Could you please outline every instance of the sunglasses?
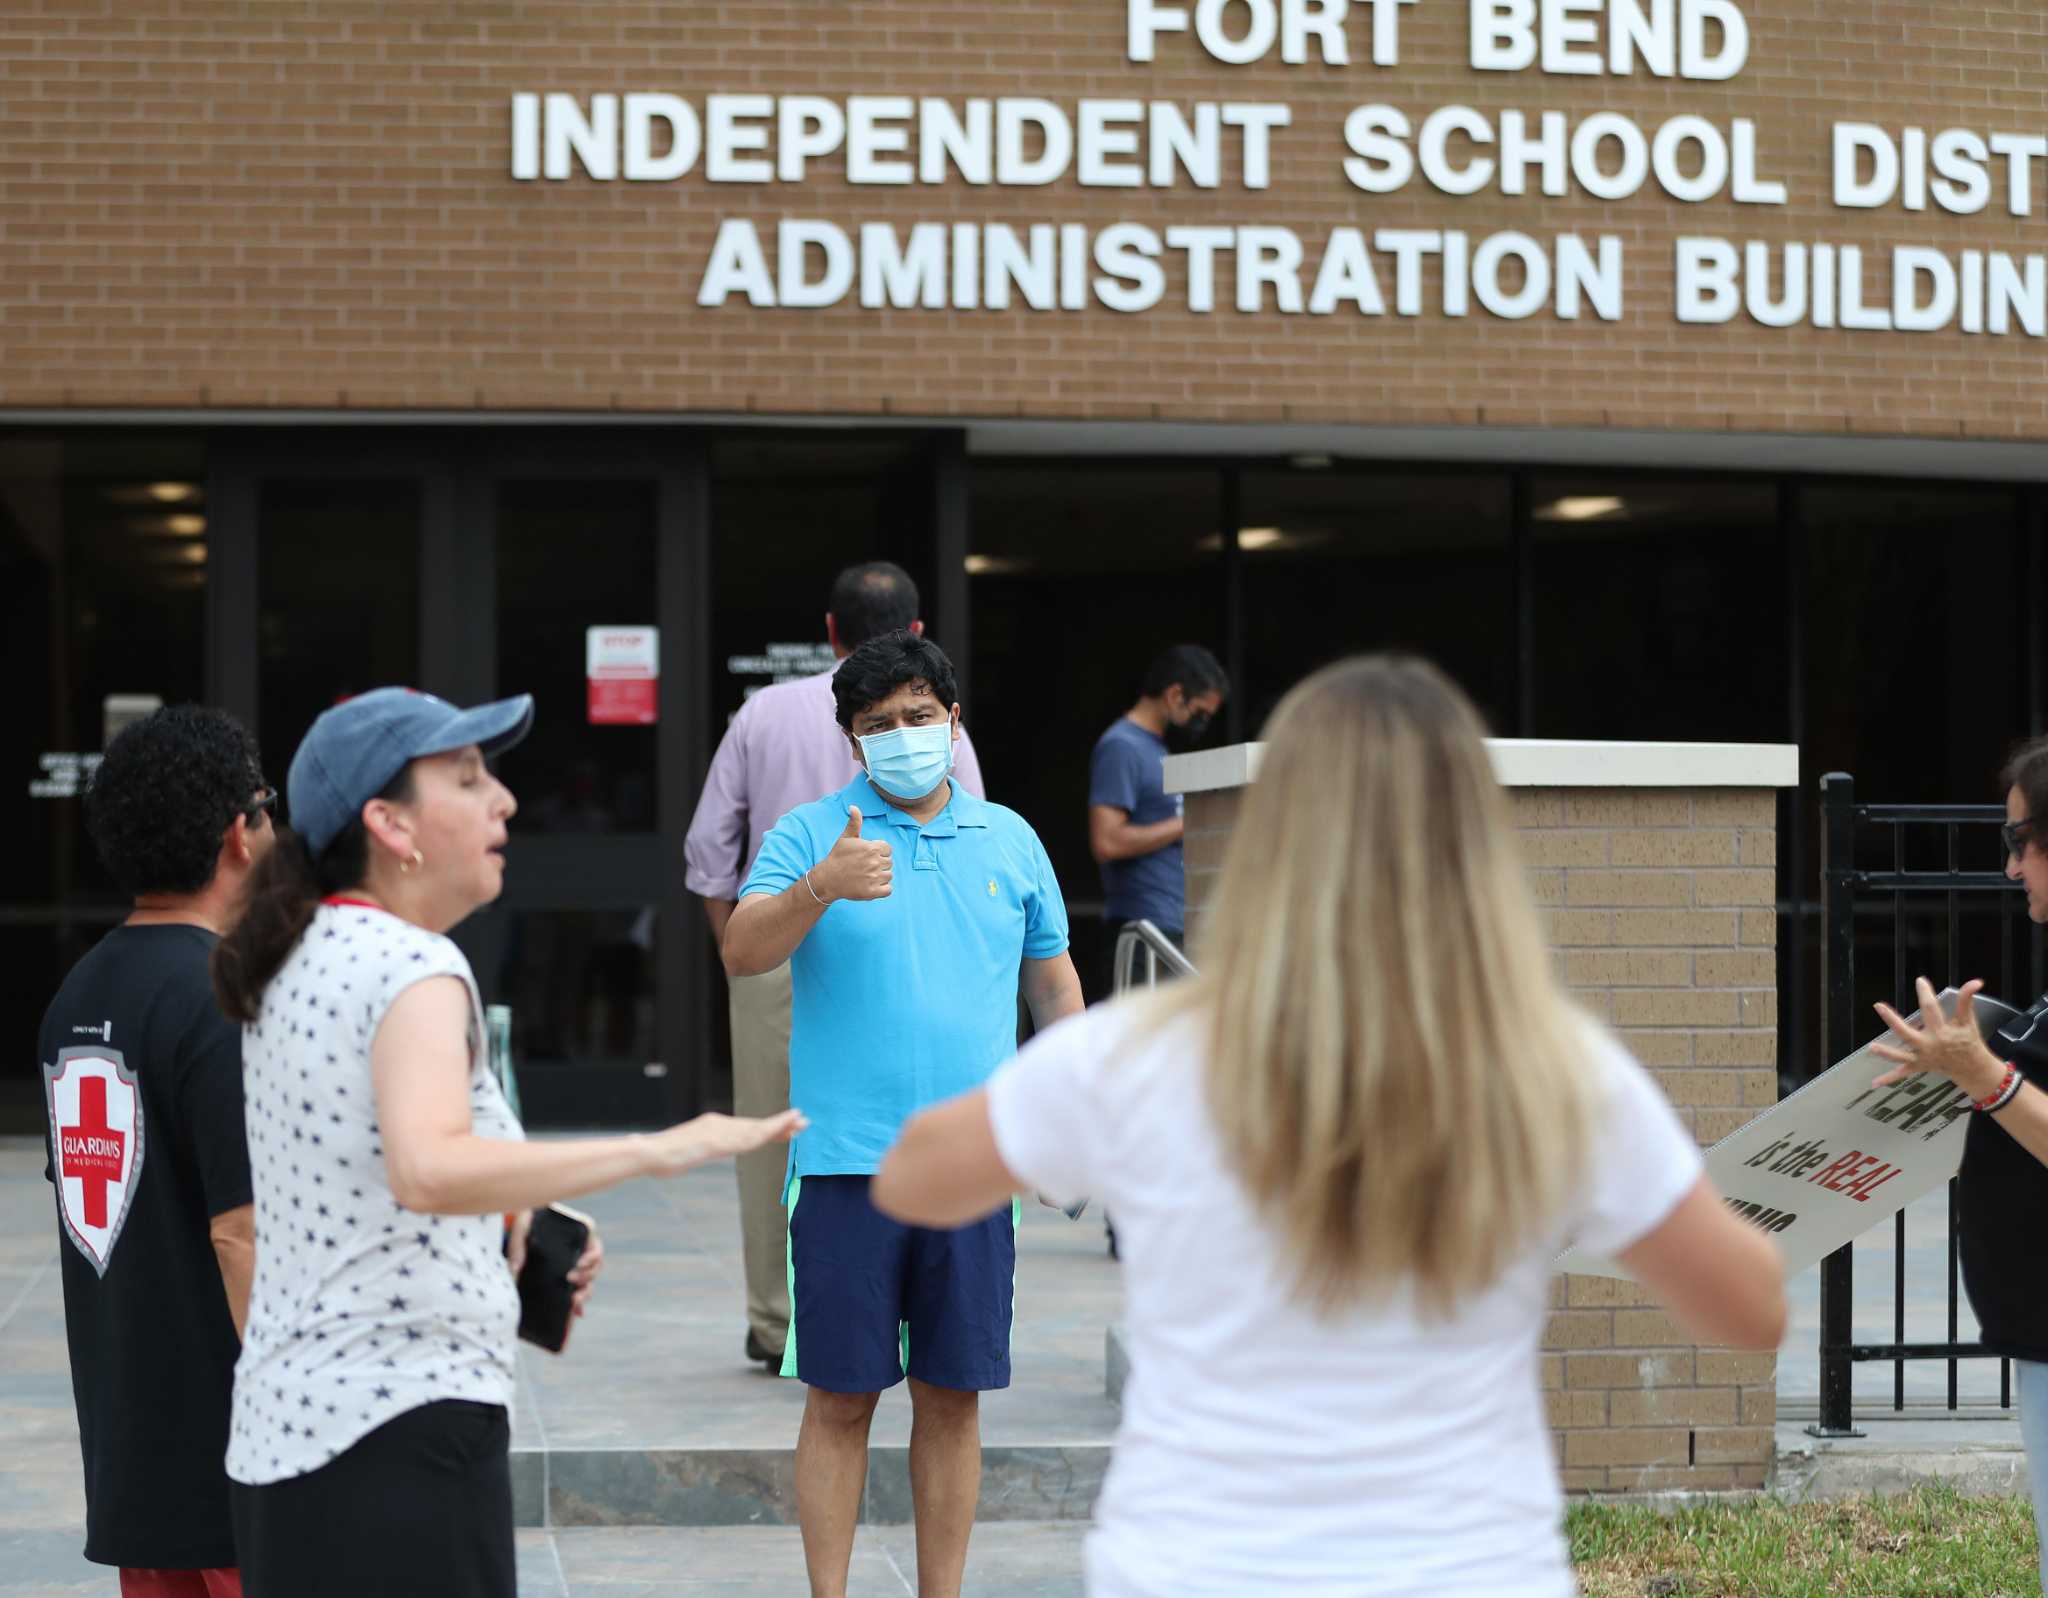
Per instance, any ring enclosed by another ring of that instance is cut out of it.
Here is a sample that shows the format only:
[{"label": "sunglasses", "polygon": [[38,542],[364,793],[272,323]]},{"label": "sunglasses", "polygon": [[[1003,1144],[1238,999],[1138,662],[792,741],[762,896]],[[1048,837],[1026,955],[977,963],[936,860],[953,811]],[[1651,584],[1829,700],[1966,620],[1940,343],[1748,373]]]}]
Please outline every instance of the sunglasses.
[{"label": "sunglasses", "polygon": [[278,791],[274,787],[264,786],[259,792],[257,796],[242,812],[247,822],[252,826],[256,824],[258,817],[267,810],[274,816],[279,797]]},{"label": "sunglasses", "polygon": [[2031,837],[2035,822],[2031,819],[2000,824],[2000,835],[2007,854],[2012,857],[2020,857]]}]

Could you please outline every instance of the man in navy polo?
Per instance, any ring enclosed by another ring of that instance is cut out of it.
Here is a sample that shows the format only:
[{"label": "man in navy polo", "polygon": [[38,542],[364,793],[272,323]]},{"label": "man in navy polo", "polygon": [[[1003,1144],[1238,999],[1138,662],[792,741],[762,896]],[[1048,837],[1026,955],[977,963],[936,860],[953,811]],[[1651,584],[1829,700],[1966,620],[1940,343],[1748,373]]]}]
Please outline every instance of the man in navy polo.
[{"label": "man in navy polo", "polygon": [[792,1316],[783,1369],[809,1387],[796,1456],[796,1490],[813,1595],[844,1595],[865,1473],[868,1433],[880,1393],[908,1376],[914,1418],[910,1462],[921,1598],[958,1594],[980,1485],[979,1392],[1008,1386],[1016,1206],[954,1231],[907,1227],[881,1216],[868,1201],[869,1180],[911,1113],[979,1085],[1013,1052],[1020,989],[1039,1028],[1083,1008],[1061,891],[1039,838],[1015,812],[976,798],[948,780],[960,717],[954,670],[931,641],[904,630],[870,640],[847,657],[832,680],[836,717],[863,769],[843,790],[788,812],[766,836],[721,942],[727,972],[743,976],[792,962],[791,1096],[811,1122],[791,1147],[786,1188]]}]

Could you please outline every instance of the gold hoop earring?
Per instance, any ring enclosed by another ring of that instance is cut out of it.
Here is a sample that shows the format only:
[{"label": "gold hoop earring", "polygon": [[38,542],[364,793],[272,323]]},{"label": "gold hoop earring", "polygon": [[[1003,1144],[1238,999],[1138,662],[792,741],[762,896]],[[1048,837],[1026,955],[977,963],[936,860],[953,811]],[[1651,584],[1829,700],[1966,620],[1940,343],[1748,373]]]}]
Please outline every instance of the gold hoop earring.
[{"label": "gold hoop earring", "polygon": [[408,860],[400,862],[399,869],[402,875],[409,874],[413,870],[424,865],[423,858],[419,850],[415,849]]}]

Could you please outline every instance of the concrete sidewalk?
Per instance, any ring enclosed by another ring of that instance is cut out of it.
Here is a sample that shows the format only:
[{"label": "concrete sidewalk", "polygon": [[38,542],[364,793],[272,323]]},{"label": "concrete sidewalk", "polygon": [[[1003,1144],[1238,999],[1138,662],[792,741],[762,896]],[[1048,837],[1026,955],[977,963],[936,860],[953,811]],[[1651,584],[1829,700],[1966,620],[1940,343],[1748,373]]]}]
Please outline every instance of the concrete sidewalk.
[{"label": "concrete sidewalk", "polygon": [[1969,1496],[2028,1495],[2029,1473],[2017,1423],[2009,1411],[1912,1406],[1901,1412],[1875,1407],[1858,1411],[1854,1419],[1862,1437],[1816,1439],[1804,1429],[1817,1413],[1809,1406],[1782,1406],[1776,1435],[1777,1457],[1770,1491],[1793,1501],[1831,1500],[1855,1496],[1893,1496],[1937,1481]]},{"label": "concrete sidewalk", "polygon": [[[788,1593],[802,1590],[802,1552],[795,1527],[790,1465],[804,1391],[745,1362],[735,1190],[731,1170],[717,1167],[668,1183],[639,1182],[585,1202],[607,1239],[607,1269],[591,1312],[560,1359],[522,1345],[513,1456],[523,1595]],[[1117,1417],[1103,1390],[1104,1329],[1120,1308],[1119,1270],[1106,1256],[1100,1222],[1027,1206],[1020,1236],[1013,1387],[984,1400],[985,1476],[968,1589],[987,1598],[1046,1598],[1080,1593],[1080,1545]],[[52,1214],[40,1141],[0,1139],[0,1434],[0,1594],[115,1593],[112,1573],[79,1558],[84,1510]],[[876,1420],[853,1593],[901,1595],[916,1590],[906,1462],[910,1407],[900,1387],[885,1397]]]},{"label": "concrete sidewalk", "polygon": [[[514,1430],[515,1502],[521,1525],[794,1525],[792,1452],[803,1401],[801,1385],[765,1375],[744,1361],[736,1202],[731,1172],[711,1169],[668,1184],[635,1183],[590,1202],[607,1242],[607,1265],[598,1300],[563,1358],[521,1346],[521,1393]],[[1103,1330],[1120,1303],[1119,1270],[1106,1256],[1100,1224],[1032,1206],[1020,1231],[1013,1386],[983,1400],[983,1520],[1085,1519],[1106,1464],[1117,1415],[1103,1391]],[[907,1524],[909,1404],[900,1387],[882,1401],[872,1438],[866,1520],[879,1525]]]},{"label": "concrete sidewalk", "polygon": [[[587,1202],[606,1234],[609,1262],[596,1305],[561,1359],[522,1346],[514,1441],[522,1594],[550,1598],[635,1594],[758,1595],[803,1591],[802,1549],[794,1526],[791,1461],[803,1391],[744,1362],[734,1185],[729,1171],[715,1168],[669,1184],[637,1183]],[[1014,1386],[985,1400],[986,1474],[966,1590],[980,1598],[1050,1598],[1081,1593],[1081,1542],[1117,1416],[1104,1396],[1104,1331],[1121,1309],[1119,1270],[1106,1257],[1098,1218],[1071,1224],[1050,1210],[1026,1208],[1020,1242]],[[114,1594],[112,1573],[80,1560],[83,1508],[54,1229],[38,1140],[0,1140],[0,1486],[0,1595]],[[1908,1366],[1906,1413],[1891,1413],[1892,1368],[1865,1366],[1856,1373],[1858,1440],[1818,1442],[1803,1435],[1817,1393],[1818,1274],[1793,1283],[1794,1320],[1780,1359],[1777,1490],[1793,1498],[1894,1491],[1931,1478],[1983,1493],[2027,1490],[2016,1420],[1997,1406],[1997,1362],[1963,1364],[1961,1413],[1929,1406],[1945,1399],[1945,1366]],[[915,1593],[915,1558],[907,1502],[908,1402],[899,1388],[879,1409],[851,1591],[856,1597]],[[1908,1333],[1926,1339],[1946,1335],[1946,1211],[1940,1195],[1908,1213]],[[1857,1247],[1858,1337],[1890,1335],[1891,1229],[1883,1226]]]}]

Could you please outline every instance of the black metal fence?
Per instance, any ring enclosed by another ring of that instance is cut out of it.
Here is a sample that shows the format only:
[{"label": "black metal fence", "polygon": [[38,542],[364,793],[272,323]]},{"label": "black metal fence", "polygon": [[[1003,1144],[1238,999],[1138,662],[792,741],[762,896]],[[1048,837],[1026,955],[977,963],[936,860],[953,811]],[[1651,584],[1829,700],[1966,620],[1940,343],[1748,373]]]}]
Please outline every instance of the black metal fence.
[{"label": "black metal fence", "polygon": [[[2016,885],[2006,880],[1998,826],[2005,818],[2003,807],[1986,805],[1871,805],[1855,803],[1853,779],[1837,772],[1821,779],[1821,873],[1824,969],[1822,1025],[1827,1060],[1842,1059],[1879,1030],[1870,1005],[1879,998],[1912,1010],[1914,979],[1925,974],[1940,987],[1982,977],[1988,993],[2023,1008],[2043,990],[2044,942],[2025,917]],[[1891,1342],[1857,1342],[1853,1331],[1853,1251],[1846,1245],[1822,1263],[1819,1418],[1808,1430],[1816,1436],[1854,1436],[1852,1374],[1856,1363],[1889,1362],[1894,1366],[1893,1409],[1904,1409],[1907,1361],[1947,1361],[1947,1408],[1957,1408],[1959,1362],[1998,1357],[1978,1344],[1959,1341],[1959,1291],[1953,1179],[1947,1257],[1946,1341],[1908,1342],[1906,1324],[1906,1214],[1896,1215]],[[2011,1406],[2011,1374],[2008,1362],[2000,1361],[2000,1405]]]}]

